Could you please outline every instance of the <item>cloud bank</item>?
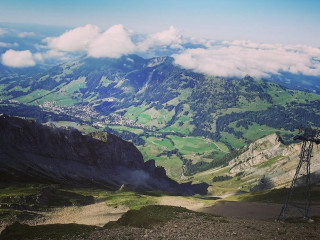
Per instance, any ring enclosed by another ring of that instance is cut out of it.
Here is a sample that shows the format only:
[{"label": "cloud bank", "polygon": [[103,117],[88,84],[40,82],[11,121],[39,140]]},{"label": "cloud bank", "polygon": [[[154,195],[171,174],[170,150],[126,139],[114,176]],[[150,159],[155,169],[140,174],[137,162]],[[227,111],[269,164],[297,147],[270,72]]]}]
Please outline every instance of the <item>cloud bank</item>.
[{"label": "cloud bank", "polygon": [[149,35],[145,40],[137,44],[138,51],[147,51],[152,48],[161,47],[167,47],[180,49],[184,48],[181,45],[183,42],[182,36],[178,30],[172,26],[169,26],[171,27],[167,30],[157,33]]},{"label": "cloud bank", "polygon": [[0,47],[7,48],[14,47],[18,47],[19,45],[19,44],[15,42],[15,43],[0,42]]},{"label": "cloud bank", "polygon": [[[36,44],[36,53],[31,53],[30,50],[20,51],[16,51],[16,45],[3,42],[0,42],[0,47],[13,48],[0,56],[4,65],[15,67],[23,67],[34,66],[37,62],[53,63],[69,61],[81,55],[97,58],[118,58],[124,55],[136,53],[142,56],[152,56],[168,54],[174,58],[176,64],[184,68],[191,69],[197,72],[218,76],[227,77],[242,77],[249,75],[256,77],[266,77],[283,72],[313,76],[320,76],[320,49],[313,47],[301,45],[264,44],[247,41],[220,41],[192,38],[186,38],[179,30],[172,26],[168,29],[163,31],[147,35],[138,34],[128,30],[121,24],[115,25],[102,32],[97,25],[88,24],[87,25],[75,28],[65,32],[59,36],[47,38],[43,40],[42,44]],[[20,38],[33,36],[34,32],[16,32]],[[8,30],[0,28],[0,34],[7,34]]]},{"label": "cloud bank", "polygon": [[115,25],[103,32],[101,32],[97,26],[89,24],[85,26],[76,28],[66,32],[58,37],[54,38],[48,38],[43,41],[47,43],[47,47],[53,50],[58,51],[73,52],[77,51],[86,53],[90,57],[102,58],[103,57],[118,58],[123,55],[139,52],[146,52],[153,48],[160,48],[167,47],[181,49],[182,37],[178,30],[172,26],[167,30],[157,33],[148,35],[140,41],[134,43],[132,39],[134,35],[133,32],[126,29],[121,24]]},{"label": "cloud bank", "polygon": [[188,69],[207,74],[225,77],[243,77],[248,74],[255,77],[268,77],[272,74],[278,74],[281,72],[288,72],[294,74],[300,74],[314,76],[320,75],[320,49],[307,46],[289,46],[278,44],[259,44],[247,41],[234,41],[228,42],[226,41],[219,44],[213,44],[206,48],[186,49],[179,54],[173,55],[176,64]]},{"label": "cloud bank", "polygon": [[2,28],[0,28],[0,36],[6,34],[8,31],[6,29]]},{"label": "cloud bank", "polygon": [[67,52],[80,51],[86,51],[89,45],[99,34],[99,28],[96,26],[89,24],[87,25],[82,27],[78,27],[69,31],[66,32],[58,37],[54,38],[47,38],[44,40],[48,45],[49,48]]},{"label": "cloud bank", "polygon": [[31,37],[35,36],[35,33],[33,32],[22,32],[18,33],[18,36],[21,38]]},{"label": "cloud bank", "polygon": [[[176,64],[188,69],[207,74],[225,77],[242,77],[248,74],[255,77],[268,77],[273,74],[278,74],[284,72],[314,76],[320,75],[320,49],[307,46],[296,46],[276,44],[267,44],[255,43],[248,41],[226,41],[222,42],[198,40],[194,38],[187,39],[173,26],[164,31],[148,35],[137,41],[132,41],[134,33],[124,28],[121,24],[112,26],[107,30],[101,33],[97,26],[89,24],[83,27],[76,28],[65,33],[58,37],[46,39],[47,47],[57,52],[61,51],[68,52],[81,51],[92,57],[99,58],[106,57],[117,58],[123,55],[134,53],[144,53],[161,51],[161,49],[175,49],[173,56]],[[201,46],[196,48],[187,47],[196,44]]]},{"label": "cloud bank", "polygon": [[19,68],[24,67],[28,67],[35,66],[36,64],[35,59],[31,52],[29,50],[21,51],[16,51],[11,49],[7,51],[1,56],[2,64],[11,67]]},{"label": "cloud bank", "polygon": [[102,57],[118,58],[125,54],[129,54],[135,52],[136,48],[131,39],[129,31],[124,28],[120,23],[119,25],[115,25],[108,29],[108,30],[101,34],[89,44],[88,51],[88,56],[99,58]]},{"label": "cloud bank", "polygon": [[79,27],[64,33],[60,36],[55,38],[48,38],[44,40],[47,42],[49,48],[58,51],[73,52],[77,51],[87,53],[88,56],[100,58],[100,57],[104,57],[117,58],[125,54],[133,53],[135,50],[135,45],[132,43],[129,31],[124,28],[121,24],[112,26],[107,30],[101,34],[98,27],[94,25],[89,24],[83,27]]}]

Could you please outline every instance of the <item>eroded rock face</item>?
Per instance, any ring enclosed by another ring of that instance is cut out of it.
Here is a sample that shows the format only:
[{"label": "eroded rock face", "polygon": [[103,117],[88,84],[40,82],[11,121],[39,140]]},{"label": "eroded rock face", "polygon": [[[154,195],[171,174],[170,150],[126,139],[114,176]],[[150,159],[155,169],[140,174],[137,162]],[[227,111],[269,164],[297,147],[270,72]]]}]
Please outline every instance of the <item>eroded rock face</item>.
[{"label": "eroded rock face", "polygon": [[283,145],[281,138],[276,134],[272,134],[272,135],[262,138],[250,144],[247,151],[242,154],[230,162],[229,164],[232,168],[230,172],[235,174],[242,171],[250,169],[252,167],[257,166],[263,163],[276,156],[283,155],[283,152],[287,149],[285,145]]},{"label": "eroded rock face", "polygon": [[[250,144],[247,151],[246,151],[234,159],[229,164],[231,177],[241,174],[243,175],[243,179],[247,181],[245,184],[253,189],[257,188],[257,185],[261,185],[262,179],[268,180],[268,184],[262,184],[268,187],[265,188],[289,186],[295,173],[299,160],[299,156],[301,148],[301,143],[288,145],[284,145],[280,137],[276,134],[273,134],[256,141]],[[311,180],[314,182],[319,181],[320,171],[320,149],[316,144],[313,149],[313,156],[311,160],[311,173],[313,174]]]},{"label": "eroded rock face", "polygon": [[[170,191],[174,192],[178,189],[181,190],[177,183],[167,177],[164,169],[160,167],[155,167],[155,160],[150,160],[145,163],[142,155],[138,149],[131,143],[123,140],[115,135],[107,133],[100,133],[88,135],[83,135],[78,131],[74,129],[70,129],[54,128],[36,123],[35,121],[1,115],[0,118],[0,181],[29,181],[55,183],[59,183],[71,185],[91,186],[91,185],[103,187],[111,189],[117,189],[124,184],[129,184],[137,189]],[[184,189],[189,194],[193,194],[192,189]]]}]

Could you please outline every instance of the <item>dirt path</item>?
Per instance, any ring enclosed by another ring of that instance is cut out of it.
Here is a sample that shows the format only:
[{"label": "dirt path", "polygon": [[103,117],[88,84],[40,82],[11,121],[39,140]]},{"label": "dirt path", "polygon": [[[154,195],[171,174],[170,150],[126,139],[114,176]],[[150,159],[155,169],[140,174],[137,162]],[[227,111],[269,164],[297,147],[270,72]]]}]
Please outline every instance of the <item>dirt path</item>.
[{"label": "dirt path", "polygon": [[105,225],[108,221],[115,221],[119,219],[129,208],[122,206],[116,207],[118,208],[108,207],[104,202],[89,205],[81,207],[67,207],[60,209],[55,212],[46,214],[44,221],[39,224],[48,224],[63,223],[61,224],[69,223],[73,223],[91,225],[101,226]]},{"label": "dirt path", "polygon": [[[77,207],[75,206],[56,209],[56,211],[51,212],[43,213],[44,216],[33,220],[25,221],[26,224],[33,225],[56,224],[58,223],[61,224],[73,223],[89,225],[103,226],[110,221],[115,221],[119,219],[123,214],[129,210],[129,208],[125,206],[119,206],[116,208],[107,206],[104,201],[99,203],[97,203],[85,206]],[[204,203],[181,197],[166,196],[159,198],[158,205],[166,205],[179,206],[187,208],[191,210],[198,211],[206,206]]]},{"label": "dirt path", "polygon": [[166,205],[183,207],[194,211],[198,211],[206,206],[205,205],[203,202],[200,202],[189,199],[182,197],[167,196],[161,198],[158,204],[161,205]]}]

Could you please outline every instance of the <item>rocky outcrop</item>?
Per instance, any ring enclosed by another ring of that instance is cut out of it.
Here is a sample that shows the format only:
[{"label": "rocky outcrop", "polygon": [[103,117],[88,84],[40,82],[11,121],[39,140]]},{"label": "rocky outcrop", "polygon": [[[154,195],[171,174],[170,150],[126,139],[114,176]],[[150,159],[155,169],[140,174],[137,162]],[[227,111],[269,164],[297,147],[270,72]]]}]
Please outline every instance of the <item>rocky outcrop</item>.
[{"label": "rocky outcrop", "polygon": [[[261,188],[268,188],[284,186],[288,186],[291,182],[296,170],[299,160],[299,156],[301,148],[301,143],[288,145],[284,145],[280,137],[276,133],[255,141],[249,145],[248,150],[229,162],[230,174],[232,176],[241,176],[242,181],[245,181],[244,185],[248,188],[261,190]],[[320,172],[320,149],[316,144],[313,149],[313,156],[311,160],[311,165],[312,181],[315,182],[319,180]]]},{"label": "rocky outcrop", "polygon": [[53,128],[48,126],[42,125],[32,120],[28,120],[4,115],[0,115],[0,181],[8,181],[52,183],[57,183],[69,185],[94,186],[104,187],[110,189],[119,189],[122,184],[129,184],[135,190],[159,190],[177,192],[184,194],[191,194],[195,193],[190,185],[188,188],[178,184],[167,177],[164,169],[160,167],[156,167],[154,160],[150,160],[145,163],[142,155],[136,147],[131,143],[123,140],[115,135],[107,133],[99,133],[87,135],[83,135],[78,131],[74,129]]},{"label": "rocky outcrop", "polygon": [[229,166],[232,166],[230,172],[235,174],[263,163],[275,156],[282,155],[286,148],[283,144],[281,138],[276,134],[272,134],[272,135],[265,137],[254,142],[249,145],[248,150],[237,157],[229,163]]}]

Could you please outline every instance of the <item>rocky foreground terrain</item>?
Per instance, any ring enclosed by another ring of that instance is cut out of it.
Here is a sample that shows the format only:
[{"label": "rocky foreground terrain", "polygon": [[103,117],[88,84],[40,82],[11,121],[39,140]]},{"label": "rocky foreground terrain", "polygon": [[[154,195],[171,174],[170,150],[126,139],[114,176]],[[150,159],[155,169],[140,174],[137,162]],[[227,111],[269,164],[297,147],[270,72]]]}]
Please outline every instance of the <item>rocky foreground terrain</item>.
[{"label": "rocky foreground terrain", "polygon": [[[246,218],[224,217],[208,214],[196,212],[181,208],[164,206],[150,206],[137,211],[130,211],[116,222],[111,222],[102,227],[98,227],[81,225],[48,225],[36,228],[18,224],[17,223],[7,228],[1,235],[2,239],[93,239],[176,239],[261,239],[295,239],[299,240],[304,239],[319,239],[319,229],[320,225],[317,217],[313,223],[295,219],[288,222],[278,222],[273,219],[263,220],[259,220],[252,218]],[[55,233],[53,229],[60,229],[60,234]],[[23,238],[19,238],[20,234],[24,234]]]},{"label": "rocky foreground terrain", "polygon": [[[82,239],[166,239],[206,239],[208,240],[217,239],[282,239],[286,240],[291,239],[295,239],[299,240],[306,239],[319,239],[319,224],[299,223],[283,223],[268,221],[264,221],[252,219],[222,218],[211,216],[192,216],[188,219],[170,221],[164,225],[155,227],[151,229],[147,229],[132,227],[122,227],[109,230],[101,230],[93,232],[87,237]],[[73,238],[77,240],[82,238]]]}]

